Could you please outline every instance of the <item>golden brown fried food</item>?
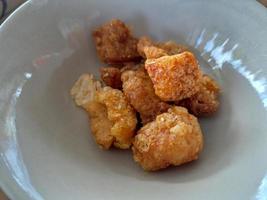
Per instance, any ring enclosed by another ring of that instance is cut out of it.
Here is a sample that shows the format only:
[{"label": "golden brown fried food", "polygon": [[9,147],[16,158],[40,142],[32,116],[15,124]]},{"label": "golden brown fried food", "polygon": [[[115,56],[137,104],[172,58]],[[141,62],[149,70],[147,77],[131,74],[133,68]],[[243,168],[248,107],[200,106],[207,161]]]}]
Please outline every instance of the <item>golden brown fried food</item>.
[{"label": "golden brown fried food", "polygon": [[189,111],[191,113],[198,117],[206,116],[210,116],[218,110],[219,104],[218,96],[220,91],[220,88],[216,81],[207,75],[203,75],[201,79],[199,90],[197,93],[189,98],[182,100],[176,104],[187,108]]},{"label": "golden brown fried food", "polygon": [[121,70],[119,68],[115,67],[102,67],[101,69],[100,67],[100,72],[102,81],[108,86],[109,86],[115,89],[121,89],[122,85],[121,78]]},{"label": "golden brown fried food", "polygon": [[131,32],[127,26],[121,21],[116,19],[114,19],[109,22],[98,28],[93,32],[93,36],[96,46],[97,52],[99,57],[103,62],[110,63],[119,63],[138,60],[141,58],[137,51],[137,39],[133,37]]},{"label": "golden brown fried food", "polygon": [[140,64],[130,63],[125,63],[123,67],[119,68],[118,67],[114,67],[108,66],[110,67],[104,67],[100,68],[100,72],[102,81],[108,86],[109,86],[115,89],[120,89],[122,88],[121,73],[127,70],[135,70],[144,65]]},{"label": "golden brown fried food", "polygon": [[138,42],[137,45],[137,50],[138,52],[142,57],[147,59],[152,58],[158,58],[169,54],[167,54],[168,52],[162,48],[158,47],[160,46],[158,45],[149,38],[147,37],[141,37]]},{"label": "golden brown fried food", "polygon": [[147,46],[145,47],[144,48],[144,52],[145,56],[147,59],[160,58],[160,57],[168,55],[166,51],[158,47],[152,46]]},{"label": "golden brown fried food", "polygon": [[170,56],[165,56],[155,59],[147,59],[145,63],[145,67],[154,85],[155,92],[157,96],[159,96],[162,100],[167,101],[177,101],[186,98],[190,97],[195,94],[199,89],[199,82],[202,75],[201,71],[198,65],[198,63],[195,57],[192,53],[188,52],[184,52],[179,54]]},{"label": "golden brown fried food", "polygon": [[139,63],[130,62],[128,63],[124,63],[124,66],[120,69],[122,74],[124,71],[131,70],[136,70],[140,68],[144,67],[144,63],[139,62]]},{"label": "golden brown fried food", "polygon": [[173,55],[181,53],[187,51],[187,47],[183,46],[184,45],[177,44],[173,41],[166,41],[168,42],[164,42],[158,43],[158,47],[164,49],[167,53],[169,55]]},{"label": "golden brown fried food", "polygon": [[141,67],[136,70],[128,70],[122,73],[121,79],[123,83],[123,91],[127,98],[127,99],[138,113],[139,111],[142,122],[142,124],[145,124],[155,119],[157,115],[167,111],[170,106],[166,103],[160,100],[158,96],[157,97],[154,91],[153,84],[146,71],[144,68],[145,67]]},{"label": "golden brown fried food", "polygon": [[140,55],[144,58],[146,58],[144,51],[144,48],[147,47],[151,46],[155,46],[154,43],[149,37],[144,36],[140,38],[139,39],[137,45],[137,50]]},{"label": "golden brown fried food", "polygon": [[165,168],[171,165],[177,166],[197,159],[203,147],[203,138],[201,130],[198,121],[194,116],[189,114],[185,108],[181,107],[172,107],[165,113],[158,115],[155,121],[149,123],[140,129],[135,137],[132,148],[135,161],[139,163],[145,170],[150,171],[154,171]]},{"label": "golden brown fried food", "polygon": [[70,92],[71,95],[75,101],[75,103],[79,106],[80,106],[86,110],[87,110],[88,105],[94,100],[96,91],[99,91],[101,88],[101,83],[98,81],[94,80],[94,78],[92,74],[82,74],[79,78],[75,83]]},{"label": "golden brown fried food", "polygon": [[87,106],[87,110],[90,120],[89,122],[92,133],[96,142],[101,148],[105,149],[109,149],[112,145],[115,139],[111,132],[111,130],[114,124],[108,117],[108,114],[107,109],[104,105],[97,102],[97,101],[93,101]]},{"label": "golden brown fried food", "polygon": [[103,87],[105,88],[98,87],[99,82],[93,80],[93,76],[89,74],[83,74],[75,84],[71,91],[71,94],[75,100],[76,104],[83,107],[88,113],[91,121],[91,129],[95,139],[98,144],[105,149],[110,148],[112,144],[117,147],[122,149],[126,149],[130,147],[132,142],[137,121],[136,117],[135,112],[127,101],[123,93],[119,90],[113,89],[109,87]]},{"label": "golden brown fried food", "polygon": [[144,58],[150,59],[154,58],[158,58],[163,56],[166,55],[173,55],[181,53],[185,51],[186,51],[186,47],[179,45],[172,41],[162,42],[157,43],[153,42],[150,38],[146,37],[141,37],[138,42],[137,45],[137,50],[140,55]]},{"label": "golden brown fried food", "polygon": [[114,137],[114,146],[115,146],[122,149],[126,149],[130,147],[132,142],[132,140],[137,122],[135,112],[128,102],[127,101],[123,93],[119,90],[113,89],[109,87],[104,87],[102,90],[97,92],[96,98],[96,102],[97,102],[104,106],[107,110],[107,114],[108,120],[110,120],[113,124],[110,130],[110,135]]}]

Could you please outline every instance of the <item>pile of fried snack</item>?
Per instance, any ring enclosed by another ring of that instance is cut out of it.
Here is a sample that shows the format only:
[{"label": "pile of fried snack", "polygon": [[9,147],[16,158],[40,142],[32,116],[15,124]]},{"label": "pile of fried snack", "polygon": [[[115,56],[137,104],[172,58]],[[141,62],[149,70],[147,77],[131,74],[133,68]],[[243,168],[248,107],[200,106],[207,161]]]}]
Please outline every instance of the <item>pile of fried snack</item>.
[{"label": "pile of fried snack", "polygon": [[197,117],[210,116],[218,109],[219,104],[218,97],[220,88],[212,78],[202,73],[195,56],[184,47],[171,41],[165,42],[154,42],[149,37],[134,38],[128,26],[121,21],[114,19],[98,28],[92,34],[95,43],[98,56],[108,66],[100,68],[101,81],[96,80],[91,73],[82,74],[71,90],[71,94],[77,105],[85,109],[89,116],[91,130],[97,144],[104,149],[108,149],[113,146],[122,149],[132,149],[134,160],[140,164],[146,171],[155,171],[172,165],[177,166],[197,159],[203,148],[203,137]]}]

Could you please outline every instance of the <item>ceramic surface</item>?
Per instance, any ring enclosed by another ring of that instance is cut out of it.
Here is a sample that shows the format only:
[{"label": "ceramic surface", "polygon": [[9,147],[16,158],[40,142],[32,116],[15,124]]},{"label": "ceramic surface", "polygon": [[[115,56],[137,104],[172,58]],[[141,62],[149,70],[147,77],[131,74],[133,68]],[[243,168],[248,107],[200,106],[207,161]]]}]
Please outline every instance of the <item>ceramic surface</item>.
[{"label": "ceramic surface", "polygon": [[[267,117],[267,10],[255,1],[247,1],[205,0],[201,1],[159,0],[154,1],[140,0],[131,1],[117,0],[74,0],[33,0],[24,4],[0,26],[0,181],[0,186],[14,200],[55,200],[122,199],[126,200],[137,199],[171,199],[192,200],[196,199],[215,200],[244,200],[248,199],[267,200],[267,125],[266,121]],[[216,78],[222,87],[221,104],[220,110],[213,118],[201,119],[200,123],[205,136],[205,147],[199,161],[179,167],[173,168],[156,173],[146,173],[134,162],[130,152],[117,150],[107,151],[100,150],[95,144],[89,132],[86,114],[75,106],[69,95],[69,90],[80,74],[87,72],[98,74],[98,68],[104,65],[98,61],[90,35],[93,28],[111,18],[120,18],[132,26],[136,35],[149,35],[158,40],[175,40],[180,43],[188,45],[197,56],[203,69]]]}]

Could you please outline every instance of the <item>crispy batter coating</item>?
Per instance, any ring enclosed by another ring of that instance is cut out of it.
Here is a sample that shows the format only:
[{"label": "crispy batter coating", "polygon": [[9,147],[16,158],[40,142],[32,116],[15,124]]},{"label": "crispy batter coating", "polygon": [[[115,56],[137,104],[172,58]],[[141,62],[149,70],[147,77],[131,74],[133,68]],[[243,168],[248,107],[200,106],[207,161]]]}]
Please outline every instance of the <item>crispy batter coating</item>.
[{"label": "crispy batter coating", "polygon": [[109,87],[104,87],[103,90],[97,92],[96,99],[96,101],[106,107],[107,111],[107,116],[109,120],[113,123],[113,125],[110,130],[110,135],[114,137],[114,146],[115,146],[122,149],[126,149],[130,147],[132,142],[132,140],[137,122],[135,112],[131,106],[130,106],[125,97],[123,93],[119,90],[113,89]]},{"label": "crispy batter coating", "polygon": [[88,112],[91,122],[91,129],[95,139],[96,143],[100,145],[103,149],[109,149],[112,144],[117,147],[122,149],[126,149],[130,147],[132,142],[137,121],[136,117],[135,112],[126,99],[123,93],[119,90],[113,89],[109,87],[102,88],[97,86],[101,83],[93,80],[93,76],[90,74],[83,74],[75,84],[71,91],[71,95],[72,95],[77,105],[81,106]]},{"label": "crispy batter coating", "polygon": [[176,106],[169,109],[168,112],[158,115],[155,121],[149,123],[140,129],[135,137],[132,148],[133,152],[134,160],[142,166],[144,170],[150,171],[154,171],[165,168],[171,165],[177,166],[197,159],[203,147],[203,138],[201,130],[197,119],[193,115],[189,114],[185,108]]},{"label": "crispy batter coating", "polygon": [[158,47],[164,49],[166,52],[167,50],[168,55],[173,55],[181,53],[185,51],[187,51],[187,47],[184,46],[176,43],[173,41],[166,41],[168,42],[158,43]]},{"label": "crispy batter coating", "polygon": [[119,68],[115,67],[102,67],[101,69],[100,67],[100,72],[102,81],[108,86],[109,86],[115,89],[121,89],[122,85],[121,78],[121,70]]},{"label": "crispy batter coating", "polygon": [[151,38],[145,37],[141,37],[138,42],[137,45],[137,50],[140,55],[144,58],[146,59],[153,58],[157,58],[161,57],[165,55],[168,55],[168,52],[150,39]]},{"label": "crispy batter coating", "polygon": [[187,48],[181,45],[179,45],[172,41],[162,42],[155,43],[149,38],[144,36],[140,38],[137,44],[137,50],[140,55],[144,58],[151,59],[153,58],[157,58],[161,57],[165,55],[173,55],[181,53],[185,51],[186,51]]},{"label": "crispy batter coating", "polygon": [[96,49],[99,57],[103,62],[110,63],[119,63],[138,60],[141,58],[137,51],[137,39],[133,37],[131,32],[129,28],[121,21],[116,19],[114,19],[109,22],[98,28],[92,34],[96,45]]},{"label": "crispy batter coating", "polygon": [[145,46],[143,51],[144,51],[145,56],[147,59],[160,58],[160,57],[168,55],[167,52],[166,50],[165,52],[165,50],[155,46]]},{"label": "crispy batter coating", "polygon": [[143,68],[144,67],[144,63],[140,62],[139,63],[129,62],[130,63],[125,63],[123,67],[120,69],[122,74],[124,71],[131,70],[136,70],[140,68]]},{"label": "crispy batter coating", "polygon": [[136,70],[128,70],[122,73],[121,79],[123,83],[123,91],[127,98],[130,103],[134,108],[140,115],[142,122],[142,124],[145,124],[155,119],[157,115],[167,111],[169,107],[171,106],[166,103],[160,100],[160,98],[156,96],[155,92],[154,91],[153,84],[146,71],[144,68],[145,67],[141,67]]},{"label": "crispy batter coating", "polygon": [[187,108],[189,111],[191,113],[198,117],[206,116],[210,116],[218,110],[219,104],[218,95],[219,97],[220,88],[216,81],[207,75],[203,75],[201,79],[199,90],[196,94],[189,98],[182,100],[176,104]]},{"label": "crispy batter coating", "polygon": [[143,67],[143,64],[129,63],[124,63],[124,66],[120,68],[116,67],[108,66],[110,67],[104,67],[100,68],[100,72],[102,81],[108,86],[109,86],[115,89],[122,89],[122,85],[121,76],[122,72],[129,70],[136,70],[141,67]]},{"label": "crispy batter coating", "polygon": [[149,38],[145,36],[141,37],[138,41],[137,46],[137,50],[140,55],[144,58],[147,58],[145,53],[144,50],[145,47],[149,47],[154,46],[154,45],[153,41]]},{"label": "crispy batter coating", "polygon": [[198,65],[198,63],[195,57],[192,53],[188,52],[184,52],[182,53],[170,56],[165,56],[155,59],[147,59],[145,63],[145,67],[154,85],[155,92],[162,100],[167,101],[177,101],[186,98],[188,98],[195,94],[199,89],[199,82],[202,75],[201,71]]},{"label": "crispy batter coating", "polygon": [[75,83],[70,92],[71,95],[75,101],[75,103],[79,106],[80,106],[86,110],[87,110],[89,104],[94,100],[96,91],[100,90],[101,88],[101,83],[98,81],[94,80],[94,78],[92,74],[82,74],[79,78]]},{"label": "crispy batter coating", "polygon": [[102,148],[105,149],[109,149],[112,145],[115,139],[111,132],[112,127],[114,126],[114,122],[113,122],[108,118],[108,114],[107,107],[102,104],[101,104],[96,101],[92,101],[87,107],[87,111],[90,119],[89,123],[90,125],[91,131],[97,144]]}]

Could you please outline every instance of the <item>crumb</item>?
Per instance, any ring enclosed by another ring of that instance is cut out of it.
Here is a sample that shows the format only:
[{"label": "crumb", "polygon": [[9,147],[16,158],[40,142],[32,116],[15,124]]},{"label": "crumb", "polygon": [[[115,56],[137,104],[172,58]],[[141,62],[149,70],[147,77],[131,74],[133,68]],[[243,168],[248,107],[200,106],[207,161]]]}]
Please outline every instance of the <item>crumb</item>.
[{"label": "crumb", "polygon": [[145,170],[150,171],[154,171],[165,168],[171,165],[177,166],[197,159],[203,147],[203,138],[201,130],[197,119],[193,115],[189,114],[185,108],[181,107],[172,107],[165,113],[158,115],[155,120],[147,124],[139,130],[134,140],[132,150],[133,150],[134,160],[140,164]]}]

